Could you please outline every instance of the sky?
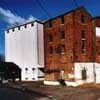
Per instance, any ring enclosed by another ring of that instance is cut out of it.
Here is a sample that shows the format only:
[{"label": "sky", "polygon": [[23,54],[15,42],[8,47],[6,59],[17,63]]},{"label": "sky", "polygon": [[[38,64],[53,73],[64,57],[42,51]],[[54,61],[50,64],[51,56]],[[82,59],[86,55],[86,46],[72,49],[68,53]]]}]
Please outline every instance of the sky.
[{"label": "sky", "polygon": [[[100,16],[100,0],[76,0],[76,4],[77,2],[77,6],[74,1],[75,1],[75,0],[0,0],[0,54],[4,55],[5,53],[5,47],[4,43],[5,39],[4,32],[7,28],[20,24],[24,24],[23,23],[31,21],[36,19],[43,20],[49,19],[57,16],[64,13],[81,6],[84,6],[87,10],[93,17]],[[41,8],[41,6],[42,5],[43,8]],[[41,3],[41,5],[39,4]]]}]

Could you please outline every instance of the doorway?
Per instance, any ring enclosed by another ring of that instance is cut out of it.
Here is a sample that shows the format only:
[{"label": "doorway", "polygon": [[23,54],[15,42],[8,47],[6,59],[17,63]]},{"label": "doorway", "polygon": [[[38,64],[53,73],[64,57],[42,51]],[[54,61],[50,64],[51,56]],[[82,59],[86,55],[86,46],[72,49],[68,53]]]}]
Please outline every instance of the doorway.
[{"label": "doorway", "polygon": [[82,80],[86,80],[87,78],[87,69],[86,71],[85,66],[83,70],[82,68]]}]

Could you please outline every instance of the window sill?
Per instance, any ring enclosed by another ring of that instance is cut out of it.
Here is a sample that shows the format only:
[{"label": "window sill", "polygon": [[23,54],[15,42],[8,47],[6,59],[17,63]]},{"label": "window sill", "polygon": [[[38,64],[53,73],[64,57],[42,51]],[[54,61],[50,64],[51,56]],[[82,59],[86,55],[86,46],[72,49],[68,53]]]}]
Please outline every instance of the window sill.
[{"label": "window sill", "polygon": [[61,41],[65,41],[65,39],[61,39]]},{"label": "window sill", "polygon": [[65,23],[62,24],[61,22],[62,27],[64,24]]}]

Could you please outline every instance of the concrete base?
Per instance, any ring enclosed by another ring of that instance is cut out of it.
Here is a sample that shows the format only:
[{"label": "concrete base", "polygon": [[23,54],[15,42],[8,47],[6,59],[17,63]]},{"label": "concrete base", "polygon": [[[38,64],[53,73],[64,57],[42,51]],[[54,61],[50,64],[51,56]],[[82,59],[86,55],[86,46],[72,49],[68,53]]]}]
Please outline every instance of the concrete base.
[{"label": "concrete base", "polygon": [[[65,81],[65,82],[67,86],[71,86],[75,87],[80,85],[84,83],[85,82],[80,81],[82,82],[76,81],[78,82],[71,82]],[[60,85],[60,83],[56,81],[44,81],[44,84],[47,85],[56,85],[54,86]]]},{"label": "concrete base", "polygon": [[[85,83],[90,83],[92,82],[88,82],[80,80],[80,81],[73,82],[65,81],[65,82],[67,86],[71,86],[75,87],[81,85]],[[57,81],[44,81],[44,84],[47,85],[52,85],[57,86],[61,84]]]}]

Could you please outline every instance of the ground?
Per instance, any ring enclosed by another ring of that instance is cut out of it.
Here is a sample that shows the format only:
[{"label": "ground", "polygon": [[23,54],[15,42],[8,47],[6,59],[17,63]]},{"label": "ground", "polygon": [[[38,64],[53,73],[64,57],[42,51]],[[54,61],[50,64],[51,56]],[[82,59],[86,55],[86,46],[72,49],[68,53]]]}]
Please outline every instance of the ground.
[{"label": "ground", "polygon": [[[42,84],[44,83],[40,82],[19,82],[15,83],[11,83],[9,84],[15,87],[19,87],[25,90],[26,88],[26,90],[30,90],[29,93],[34,96],[34,93],[37,94],[36,100],[100,100],[100,85],[96,85],[95,83],[87,84],[85,84],[81,86],[75,87],[59,86],[47,86]],[[37,97],[40,96],[39,98]]]},{"label": "ground", "polygon": [[18,91],[14,89],[8,88],[0,88],[0,100],[33,100],[30,98],[32,98],[29,94],[19,91]]}]

